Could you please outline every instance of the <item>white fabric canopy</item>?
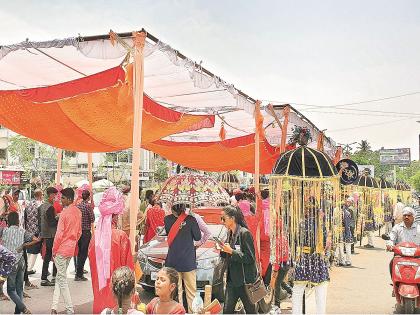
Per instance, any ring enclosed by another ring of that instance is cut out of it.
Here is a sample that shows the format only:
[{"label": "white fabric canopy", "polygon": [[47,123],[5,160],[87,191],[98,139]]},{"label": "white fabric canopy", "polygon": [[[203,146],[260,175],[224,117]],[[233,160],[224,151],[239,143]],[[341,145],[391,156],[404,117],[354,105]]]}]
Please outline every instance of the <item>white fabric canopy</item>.
[{"label": "white fabric canopy", "polygon": [[[145,73],[144,92],[162,105],[182,112],[216,114],[216,121],[214,127],[191,132],[173,135],[165,140],[192,142],[220,141],[219,134],[223,120],[227,139],[254,133],[255,127],[253,115],[255,101],[240,92],[232,85],[203,69],[200,65],[180,54],[174,49],[150,35],[146,42],[144,67]],[[71,38],[42,42],[33,42],[27,41],[14,45],[0,47],[0,90],[5,90],[29,88],[52,85],[80,78],[97,73],[121,64],[127,56],[127,50],[119,44],[115,46],[111,45],[111,41],[104,36],[100,38]],[[269,111],[263,107],[264,125],[269,142],[274,145],[278,145],[281,137],[281,131],[276,123],[273,129],[271,124],[275,121]],[[289,133],[294,125],[306,126],[310,128],[316,144],[318,129],[311,124],[305,121],[296,113],[292,111],[290,116]],[[124,41],[129,47],[133,46],[131,37],[125,37]],[[278,111],[280,117],[282,112]]]}]

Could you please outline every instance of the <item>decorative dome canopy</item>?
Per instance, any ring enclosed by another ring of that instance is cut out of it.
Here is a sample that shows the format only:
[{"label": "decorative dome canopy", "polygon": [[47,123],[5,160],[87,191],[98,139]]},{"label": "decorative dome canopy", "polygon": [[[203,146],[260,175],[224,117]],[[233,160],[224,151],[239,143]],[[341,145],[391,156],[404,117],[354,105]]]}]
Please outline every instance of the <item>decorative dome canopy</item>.
[{"label": "decorative dome canopy", "polygon": [[385,179],[381,177],[378,182],[378,184],[379,188],[384,189],[391,189],[395,187],[390,183],[391,182],[385,180]]},{"label": "decorative dome canopy", "polygon": [[191,174],[185,173],[172,176],[166,180],[162,187],[160,194],[157,197],[157,201],[165,202],[169,206],[180,204],[185,204],[189,205],[193,208],[201,205],[215,207],[226,204],[229,204],[229,196],[225,190],[215,180],[208,176],[199,174]]},{"label": "decorative dome canopy", "polygon": [[411,189],[411,188],[408,184],[403,181],[397,181],[396,186],[395,184],[395,188],[396,190],[405,191],[410,191]]},{"label": "decorative dome canopy", "polygon": [[328,177],[335,176],[338,174],[336,169],[329,157],[325,153],[305,146],[298,147],[299,148],[283,153],[277,161],[273,169],[272,173],[276,175],[307,177]]},{"label": "decorative dome canopy", "polygon": [[356,180],[355,185],[364,187],[375,188],[379,188],[378,182],[371,176],[365,173],[363,175],[359,176],[360,177]]}]

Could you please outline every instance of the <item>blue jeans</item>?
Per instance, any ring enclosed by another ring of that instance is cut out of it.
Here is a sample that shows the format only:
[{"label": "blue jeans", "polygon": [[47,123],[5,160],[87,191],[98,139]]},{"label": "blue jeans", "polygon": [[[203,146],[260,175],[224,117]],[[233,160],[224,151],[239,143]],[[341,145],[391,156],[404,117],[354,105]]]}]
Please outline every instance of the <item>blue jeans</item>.
[{"label": "blue jeans", "polygon": [[7,279],[7,292],[10,298],[15,304],[15,314],[19,314],[23,312],[26,308],[25,304],[23,302],[23,290],[24,280],[25,264],[23,256],[19,261],[14,267],[12,272],[9,275]]}]

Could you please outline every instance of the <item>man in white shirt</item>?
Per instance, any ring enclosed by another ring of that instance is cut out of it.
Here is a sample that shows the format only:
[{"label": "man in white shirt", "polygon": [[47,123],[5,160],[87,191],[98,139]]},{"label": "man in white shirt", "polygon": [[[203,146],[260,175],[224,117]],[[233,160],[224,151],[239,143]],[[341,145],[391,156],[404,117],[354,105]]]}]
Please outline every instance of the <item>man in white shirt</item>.
[{"label": "man in white shirt", "polygon": [[[402,242],[413,242],[418,245],[420,245],[420,225],[414,221],[415,212],[413,208],[409,207],[405,207],[402,212],[403,222],[395,225],[389,235],[390,239],[387,242],[386,246],[388,251],[392,251],[394,246]],[[393,258],[390,263],[390,272],[392,277],[392,266]]]},{"label": "man in white shirt", "polygon": [[403,216],[402,212],[405,207],[404,203],[402,203],[401,197],[398,196],[397,198],[397,202],[394,208],[393,216],[394,222],[394,226],[402,222],[403,220]]}]

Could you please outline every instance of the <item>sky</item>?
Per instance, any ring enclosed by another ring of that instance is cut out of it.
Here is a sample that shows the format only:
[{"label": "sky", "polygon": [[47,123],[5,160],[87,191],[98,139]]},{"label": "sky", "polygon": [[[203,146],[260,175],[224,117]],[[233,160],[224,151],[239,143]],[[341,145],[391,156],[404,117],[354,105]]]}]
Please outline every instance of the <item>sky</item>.
[{"label": "sky", "polygon": [[[42,1],[0,0],[0,45],[16,43],[28,38],[35,41],[69,37],[105,34],[111,29],[117,32],[127,32],[143,28],[193,60],[202,61],[203,66],[255,99],[281,104],[290,103],[337,142],[344,144],[368,140],[373,149],[410,147],[412,159],[419,159],[420,110],[420,1],[361,0],[289,1],[196,1],[190,0],[154,1],[95,1]],[[372,102],[364,101],[383,99]]]}]

